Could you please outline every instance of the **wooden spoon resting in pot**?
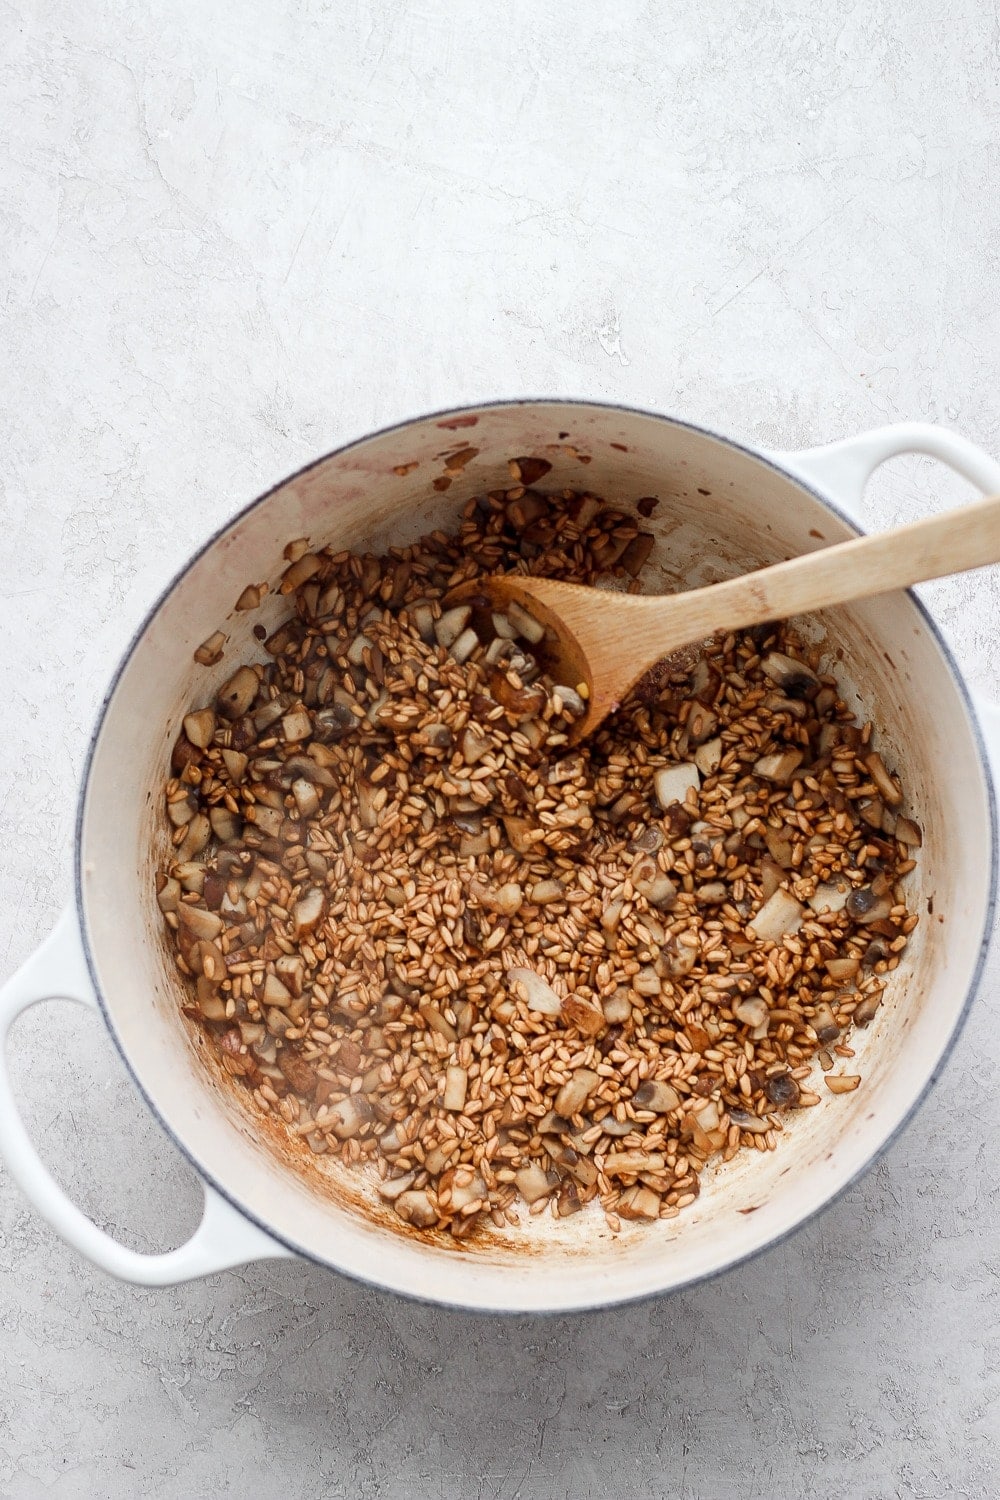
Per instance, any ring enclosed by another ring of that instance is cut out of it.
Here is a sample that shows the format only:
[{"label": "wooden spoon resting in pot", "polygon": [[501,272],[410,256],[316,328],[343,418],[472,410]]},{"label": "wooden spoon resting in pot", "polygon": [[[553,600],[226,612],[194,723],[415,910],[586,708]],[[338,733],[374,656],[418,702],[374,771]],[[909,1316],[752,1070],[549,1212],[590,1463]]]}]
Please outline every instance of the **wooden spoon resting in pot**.
[{"label": "wooden spoon resting in pot", "polygon": [[466,602],[501,610],[514,601],[546,628],[539,651],[553,679],[575,687],[586,700],[586,712],[574,726],[570,738],[575,741],[593,732],[651,666],[685,646],[760,624],[899,589],[923,581],[1000,561],[1000,495],[887,532],[858,538],[700,589],[667,596],[629,595],[516,574],[496,575],[462,584],[449,594],[449,602]]}]

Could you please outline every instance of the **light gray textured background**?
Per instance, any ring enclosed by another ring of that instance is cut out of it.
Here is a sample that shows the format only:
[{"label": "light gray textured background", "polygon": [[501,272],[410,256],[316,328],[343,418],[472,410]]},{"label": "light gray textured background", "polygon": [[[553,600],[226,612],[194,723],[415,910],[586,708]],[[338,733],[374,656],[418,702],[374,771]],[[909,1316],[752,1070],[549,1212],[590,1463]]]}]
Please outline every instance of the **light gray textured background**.
[{"label": "light gray textured background", "polygon": [[[31,952],[68,896],[74,790],[93,711],[116,658],[152,596],[205,535],[254,494],[341,439],[428,407],[514,393],[597,395],[671,410],[768,444],[806,445],[901,417],[940,420],[1000,452],[1000,242],[997,197],[1000,31],[984,0],[796,3],[519,0],[491,4],[113,0],[105,6],[26,0],[1,5],[0,336],[0,619],[4,713],[0,752],[0,976]],[[1000,1494],[1000,1285],[997,1260],[998,964],[993,961],[967,1031],[934,1097],[880,1165],[819,1222],[753,1265],[671,1301],[576,1319],[502,1321],[418,1308],[295,1264],[262,1265],[164,1293],[115,1285],[60,1244],[0,1174],[0,1493],[5,1497],[496,1497],[985,1497]],[[96,1022],[53,1004],[20,1024],[11,1049],[26,1110],[79,1203],[130,1243],[148,1250],[176,1243],[197,1220],[197,1187],[141,1108]],[[996,572],[926,589],[975,683],[998,694]],[[872,526],[919,516],[962,489],[927,460],[887,469],[869,491]]]}]

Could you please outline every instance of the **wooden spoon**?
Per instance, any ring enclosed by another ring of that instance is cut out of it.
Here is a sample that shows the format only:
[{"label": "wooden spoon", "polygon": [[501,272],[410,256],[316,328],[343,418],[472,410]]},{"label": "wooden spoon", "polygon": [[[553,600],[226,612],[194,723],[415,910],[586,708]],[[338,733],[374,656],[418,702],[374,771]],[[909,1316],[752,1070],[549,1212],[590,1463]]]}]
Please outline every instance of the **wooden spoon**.
[{"label": "wooden spoon", "polygon": [[707,587],[668,596],[629,595],[516,574],[492,575],[457,587],[448,601],[478,602],[501,611],[513,600],[545,627],[546,635],[539,649],[554,680],[576,688],[587,701],[586,713],[573,726],[572,741],[590,734],[619,705],[631,687],[657,662],[684,647],[710,637],[910,586],[918,582],[1000,561],[1000,496],[996,496],[881,534],[858,538]]}]

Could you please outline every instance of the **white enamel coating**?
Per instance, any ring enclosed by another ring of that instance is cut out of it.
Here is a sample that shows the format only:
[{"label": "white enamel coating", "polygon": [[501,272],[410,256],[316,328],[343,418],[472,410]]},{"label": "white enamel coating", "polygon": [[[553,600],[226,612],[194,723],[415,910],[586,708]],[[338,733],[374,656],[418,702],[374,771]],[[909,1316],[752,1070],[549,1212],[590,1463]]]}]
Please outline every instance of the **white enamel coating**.
[{"label": "white enamel coating", "polygon": [[[537,453],[554,464],[541,488],[586,487],[629,507],[643,496],[658,495],[651,589],[693,586],[846,538],[853,530],[836,512],[854,510],[873,467],[899,451],[930,451],[985,488],[1000,488],[1000,467],[953,435],[909,424],[797,455],[765,455],[670,419],[585,403],[537,401],[424,418],[366,439],[291,479],[241,516],[192,562],[151,616],[116,679],[99,722],[81,800],[77,872],[86,951],[107,1023],[151,1107],[210,1185],[205,1224],[188,1246],[165,1257],[138,1257],[114,1247],[61,1194],[32,1151],[0,1074],[0,1147],[25,1191],[71,1243],[117,1274],[144,1281],[170,1280],[290,1248],[360,1278],[430,1300],[490,1310],[562,1310],[612,1303],[676,1288],[744,1259],[794,1230],[862,1171],[906,1119],[941,1066],[975,985],[993,911],[993,797],[965,691],[934,630],[912,596],[898,593],[833,612],[810,626],[839,657],[837,670],[861,709],[877,719],[884,753],[904,772],[911,808],[925,832],[912,898],[922,914],[903,975],[859,1043],[860,1090],[795,1115],[777,1152],[706,1174],[702,1196],[683,1218],[611,1237],[597,1215],[532,1220],[526,1240],[499,1234],[460,1253],[392,1231],[367,1208],[332,1192],[329,1180],[295,1171],[260,1140],[254,1119],[205,1064],[196,1037],[179,1018],[177,988],[156,909],[150,868],[166,852],[157,803],[180,714],[196,695],[209,696],[238,661],[254,654],[253,624],[273,625],[281,606],[272,594],[254,617],[231,608],[246,582],[278,578],[284,541],[305,534],[316,544],[382,548],[449,521],[471,495],[509,483],[507,459]],[[46,946],[44,963],[27,965],[0,995],[0,1013],[8,1019],[41,996],[65,992],[87,999],[80,962],[70,946],[65,978],[56,967],[61,948]],[[225,663],[210,672],[193,665],[192,649],[218,627],[230,634]],[[479,450],[445,494],[430,487],[447,451],[467,445]],[[1000,718],[984,708],[983,725],[1000,760]]]},{"label": "white enamel coating", "polygon": [[986,493],[997,488],[1000,465],[964,437],[933,425],[921,423],[899,423],[880,428],[824,446],[792,453],[773,453],[774,461],[821,489],[856,519],[866,484],[875,470],[890,459],[909,453],[921,453],[939,460]]},{"label": "white enamel coating", "polygon": [[[918,452],[942,462],[985,493],[995,492],[1000,484],[1000,464],[960,434],[930,424],[909,422],[890,425],[807,450],[770,453],[773,461],[829,495],[861,528],[861,504],[867,483],[877,468],[892,458]],[[978,694],[972,694],[994,774],[994,783],[1000,786],[1000,708]]]},{"label": "white enamel coating", "polygon": [[76,908],[67,908],[49,937],[0,991],[0,1145],[10,1172],[39,1212],[66,1242],[112,1275],[137,1284],[163,1286],[195,1279],[254,1259],[289,1255],[288,1251],[250,1223],[205,1183],[204,1214],[197,1230],[185,1244],[165,1254],[141,1254],[123,1246],[99,1228],[74,1205],[43,1164],[17,1112],[11,1091],[4,1045],[11,1026],[26,1008],[51,998],[68,998],[95,1010],[99,1008],[81,944]]}]

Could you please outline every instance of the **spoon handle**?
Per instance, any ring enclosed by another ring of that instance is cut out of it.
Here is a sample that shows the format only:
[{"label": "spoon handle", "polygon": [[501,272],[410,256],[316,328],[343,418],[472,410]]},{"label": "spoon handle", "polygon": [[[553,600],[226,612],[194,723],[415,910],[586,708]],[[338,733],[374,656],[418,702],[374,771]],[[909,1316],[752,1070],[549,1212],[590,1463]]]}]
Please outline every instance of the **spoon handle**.
[{"label": "spoon handle", "polygon": [[803,555],[749,574],[680,595],[635,600],[644,605],[646,635],[640,653],[650,661],[678,647],[681,635],[686,642],[714,633],[734,630],[904,588],[921,581],[1000,562],[1000,495],[881,534],[863,537]]}]

